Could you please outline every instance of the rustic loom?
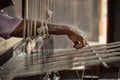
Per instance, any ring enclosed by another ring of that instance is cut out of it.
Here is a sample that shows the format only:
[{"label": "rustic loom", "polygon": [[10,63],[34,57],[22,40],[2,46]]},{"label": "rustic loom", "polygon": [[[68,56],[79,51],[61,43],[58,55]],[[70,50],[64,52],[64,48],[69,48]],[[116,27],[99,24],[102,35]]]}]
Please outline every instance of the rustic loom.
[{"label": "rustic loom", "polygon": [[[54,0],[26,0],[25,20],[24,31],[23,30],[24,34],[23,33],[24,40],[19,43],[14,47],[14,51],[13,56],[10,60],[0,67],[0,79],[3,80],[11,80],[15,78],[16,77],[31,76],[41,74],[45,74],[45,73],[49,74],[51,72],[55,72],[63,70],[82,69],[84,69],[89,66],[93,66],[101,64],[106,67],[108,67],[110,66],[106,64],[109,63],[111,63],[120,60],[120,42],[116,42],[107,44],[91,46],[87,46],[81,49],[75,49],[57,52],[58,51],[53,50],[52,39],[49,35],[47,31],[48,31],[47,24],[50,20],[52,16],[52,12]],[[36,29],[36,21],[41,21],[41,27],[37,30]],[[38,31],[39,35],[37,37],[36,32],[37,31]],[[39,7],[38,9],[35,7]],[[42,80],[46,80],[48,79],[44,79]],[[31,32],[34,31],[34,33]],[[32,8],[31,6],[32,4]]]},{"label": "rustic loom", "polygon": [[[47,57],[48,60],[43,63],[44,57],[40,56],[40,54],[33,54],[31,58],[31,55],[27,56],[26,55],[26,54],[18,52],[15,52],[13,57],[6,63],[0,68],[0,77],[4,79],[5,77],[5,80],[9,80],[15,78],[13,77],[27,76],[41,74],[56,71],[64,70],[79,69],[84,66],[86,67],[88,66],[92,66],[105,63],[111,63],[120,60],[120,42],[113,42],[115,43],[103,44],[105,45],[88,46],[78,50],[72,50],[60,52],[53,53],[50,57]],[[20,48],[19,46],[18,50]],[[95,54],[97,53],[98,55]]]}]

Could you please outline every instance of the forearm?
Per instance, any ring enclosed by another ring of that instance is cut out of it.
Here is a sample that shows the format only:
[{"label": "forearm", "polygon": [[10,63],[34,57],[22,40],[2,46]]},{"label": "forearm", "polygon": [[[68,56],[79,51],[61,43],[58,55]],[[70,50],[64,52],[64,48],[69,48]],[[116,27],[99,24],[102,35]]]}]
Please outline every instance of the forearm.
[{"label": "forearm", "polygon": [[[79,29],[71,27],[72,26],[63,25],[59,25],[48,23],[48,31],[50,35],[64,35],[68,36],[68,37],[74,44],[73,48],[74,46],[74,48],[79,49],[83,47],[87,44],[86,40],[82,34],[82,33]],[[23,20],[19,26],[18,24],[18,27],[12,32],[11,36],[18,37],[23,37],[24,22]],[[36,25],[37,30],[41,25],[41,22],[37,22]],[[26,35],[25,35],[27,38],[27,28],[26,31]],[[32,34],[32,36],[34,32],[34,28]],[[28,27],[27,25],[26,27]],[[37,32],[36,34],[38,34]]]},{"label": "forearm", "polygon": [[[51,34],[54,35],[65,35],[69,36],[74,33],[65,25],[58,25],[50,23],[48,23],[48,31],[51,36]],[[24,29],[23,31],[24,27],[24,22],[23,20],[13,32],[12,32],[11,36],[18,37],[23,37],[23,33]],[[36,25],[37,30],[41,25],[41,22],[37,22]],[[28,21],[26,21],[26,25],[28,28],[27,23],[28,25]],[[27,29],[26,31],[26,37],[27,35]]]},{"label": "forearm", "polygon": [[58,35],[64,35],[71,36],[69,35],[73,34],[73,30],[72,32],[67,25],[63,25],[51,24],[52,23],[48,24],[49,32],[49,34]]}]

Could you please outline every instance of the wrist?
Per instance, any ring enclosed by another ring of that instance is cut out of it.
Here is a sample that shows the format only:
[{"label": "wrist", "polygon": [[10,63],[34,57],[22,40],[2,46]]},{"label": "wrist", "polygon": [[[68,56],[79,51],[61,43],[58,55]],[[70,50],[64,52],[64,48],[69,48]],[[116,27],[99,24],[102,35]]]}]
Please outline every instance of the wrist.
[{"label": "wrist", "polygon": [[48,26],[48,30],[50,34],[57,35],[65,35],[69,36],[73,34],[74,32],[71,30],[70,30],[68,26],[64,25],[59,25],[53,24],[49,24]]}]

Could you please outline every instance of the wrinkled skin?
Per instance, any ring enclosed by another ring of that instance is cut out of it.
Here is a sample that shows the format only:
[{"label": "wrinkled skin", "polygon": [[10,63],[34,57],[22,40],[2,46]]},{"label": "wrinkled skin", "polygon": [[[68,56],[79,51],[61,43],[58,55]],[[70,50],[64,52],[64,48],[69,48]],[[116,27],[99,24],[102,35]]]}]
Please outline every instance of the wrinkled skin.
[{"label": "wrinkled skin", "polygon": [[[65,25],[59,25],[48,23],[48,31],[50,35],[64,35],[68,36],[68,37],[73,43],[73,47],[77,49],[79,49],[85,46],[87,43],[85,39],[86,38],[84,38],[79,34],[77,33],[80,33],[73,30],[71,30],[69,26]],[[22,37],[23,35],[23,29],[24,21],[22,21],[18,26],[12,33],[11,36],[18,37]],[[42,23],[38,22],[36,24],[37,28],[39,28],[41,24]]]},{"label": "wrinkled skin", "polygon": [[70,36],[68,36],[71,41],[72,39],[73,44],[74,43],[73,47],[77,49],[79,49],[85,46],[86,44],[87,46],[87,43],[85,39],[79,35],[74,33]]}]

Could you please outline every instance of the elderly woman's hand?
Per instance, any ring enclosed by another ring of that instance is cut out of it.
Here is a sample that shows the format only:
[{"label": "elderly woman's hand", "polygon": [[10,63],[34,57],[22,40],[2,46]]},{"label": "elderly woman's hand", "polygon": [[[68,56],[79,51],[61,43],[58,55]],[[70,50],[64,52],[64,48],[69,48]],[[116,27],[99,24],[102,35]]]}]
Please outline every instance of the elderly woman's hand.
[{"label": "elderly woman's hand", "polygon": [[[80,30],[74,26],[64,25],[50,24],[48,24],[48,30],[49,34],[56,35],[67,35],[70,40],[74,43],[73,47],[77,49],[79,49],[85,46],[86,44],[87,46],[87,43],[84,33]],[[18,37],[23,37],[23,27],[24,23],[22,20],[21,24],[19,24],[17,28],[12,32],[11,36]],[[39,28],[41,24],[40,22],[37,22],[37,28]]]},{"label": "elderly woman's hand", "polygon": [[70,27],[68,28],[72,31],[70,35],[68,35],[69,39],[74,43],[73,47],[77,49],[79,49],[87,45],[87,40],[86,42],[85,34],[77,28],[75,27]]},{"label": "elderly woman's hand", "polygon": [[75,33],[73,34],[70,35],[72,36],[68,36],[70,40],[74,43],[73,47],[77,49],[79,49],[85,46],[86,44],[87,46],[87,43],[86,38],[85,40],[82,36]]}]

